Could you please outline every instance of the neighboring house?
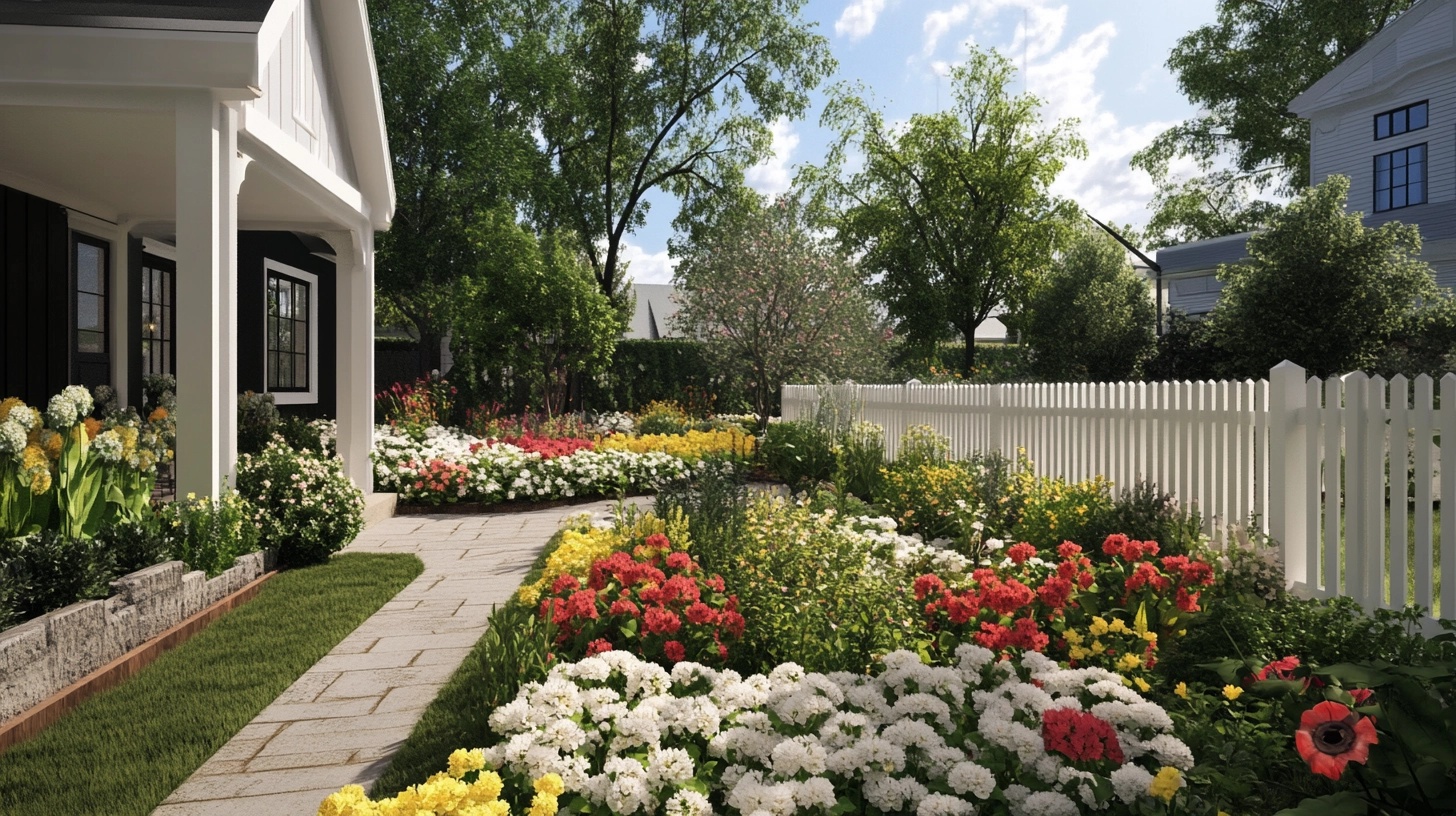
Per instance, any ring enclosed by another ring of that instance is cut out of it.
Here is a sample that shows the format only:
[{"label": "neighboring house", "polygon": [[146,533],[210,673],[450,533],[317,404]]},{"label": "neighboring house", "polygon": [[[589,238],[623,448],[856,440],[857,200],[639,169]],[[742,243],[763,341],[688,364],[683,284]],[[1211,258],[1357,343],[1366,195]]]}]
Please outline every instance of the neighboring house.
[{"label": "neighboring house", "polygon": [[636,300],[634,313],[630,324],[622,339],[658,339],[680,337],[681,335],[672,323],[672,318],[678,310],[678,305],[674,300],[675,287],[669,284],[632,284],[632,290]]},{"label": "neighboring house", "polygon": [[241,390],[272,392],[284,411],[339,419],[339,449],[356,484],[369,490],[372,425],[374,232],[388,228],[395,207],[390,160],[364,0],[216,0],[206,3],[138,3],[115,0],[0,0],[0,386],[0,395],[15,394],[37,405],[69,383],[112,384],[124,403],[138,404],[143,373],[171,373],[177,378],[177,492],[213,495],[236,463],[236,397]]},{"label": "neighboring house", "polygon": [[[1368,227],[1394,221],[1418,225],[1423,236],[1422,258],[1434,268],[1439,285],[1456,289],[1456,0],[1421,0],[1368,41],[1363,47],[1290,103],[1289,111],[1311,124],[1311,183],[1317,185],[1335,173],[1351,179],[1347,209],[1364,213]],[[1213,275],[1218,263],[1231,263],[1244,257],[1245,234],[1168,247],[1157,252],[1171,306],[1195,315],[1210,311],[1220,285]]]}]

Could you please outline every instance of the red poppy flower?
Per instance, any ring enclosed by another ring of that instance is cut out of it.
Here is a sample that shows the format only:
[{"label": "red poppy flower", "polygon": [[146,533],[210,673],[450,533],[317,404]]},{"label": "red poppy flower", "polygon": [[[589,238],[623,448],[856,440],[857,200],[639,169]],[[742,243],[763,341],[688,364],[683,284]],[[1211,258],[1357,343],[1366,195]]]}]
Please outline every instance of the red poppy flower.
[{"label": "red poppy flower", "polygon": [[1324,701],[1303,713],[1295,737],[1296,747],[1302,759],[1308,763],[1312,771],[1333,780],[1339,780],[1348,762],[1365,763],[1368,759],[1369,746],[1379,742],[1373,720],[1354,713],[1349,707],[1335,701]]}]

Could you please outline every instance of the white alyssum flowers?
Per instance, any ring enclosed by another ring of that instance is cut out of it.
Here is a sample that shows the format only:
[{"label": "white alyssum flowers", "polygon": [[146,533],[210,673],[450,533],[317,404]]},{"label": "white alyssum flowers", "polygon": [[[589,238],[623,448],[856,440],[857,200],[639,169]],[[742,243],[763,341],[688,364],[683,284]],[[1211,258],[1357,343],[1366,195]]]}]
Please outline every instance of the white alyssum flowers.
[{"label": "white alyssum flowers", "polygon": [[[958,648],[955,666],[929,667],[909,651],[888,654],[878,675],[816,674],[788,662],[767,675],[746,677],[689,663],[678,663],[671,672],[617,650],[553,668],[545,681],[524,686],[515,700],[492,713],[491,725],[506,741],[486,750],[487,763],[504,774],[533,778],[555,771],[584,799],[578,806],[600,813],[699,816],[713,812],[710,797],[715,791],[731,814],[824,814],[837,807],[923,816],[973,815],[1002,797],[1013,814],[1082,814],[1106,809],[1109,789],[1125,805],[1149,804],[1148,785],[1160,765],[1190,769],[1193,755],[1173,734],[1165,712],[1121,685],[1112,673],[1096,669],[1065,670],[1039,654],[1002,662],[985,649],[968,644]],[[1128,758],[1119,768],[1108,759],[1101,776],[1052,749],[1041,728],[1045,711],[1067,708],[1094,714],[1111,726]]]}]

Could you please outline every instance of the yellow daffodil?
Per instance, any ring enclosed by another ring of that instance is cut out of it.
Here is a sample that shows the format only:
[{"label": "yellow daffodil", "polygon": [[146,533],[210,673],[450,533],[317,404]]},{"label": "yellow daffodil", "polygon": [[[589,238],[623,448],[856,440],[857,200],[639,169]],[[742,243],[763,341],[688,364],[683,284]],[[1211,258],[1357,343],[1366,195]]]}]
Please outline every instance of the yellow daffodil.
[{"label": "yellow daffodil", "polygon": [[1225,685],[1222,690],[1224,697],[1230,701],[1236,700],[1243,693],[1243,689],[1237,686],[1231,685]]}]

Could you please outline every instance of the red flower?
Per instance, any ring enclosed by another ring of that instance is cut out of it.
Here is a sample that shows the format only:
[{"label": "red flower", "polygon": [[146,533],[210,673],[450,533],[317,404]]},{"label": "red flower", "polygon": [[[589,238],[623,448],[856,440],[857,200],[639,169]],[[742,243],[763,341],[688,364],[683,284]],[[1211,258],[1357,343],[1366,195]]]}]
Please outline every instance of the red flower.
[{"label": "red flower", "polygon": [[1034,546],[1026,542],[1021,542],[1014,545],[1007,550],[1007,555],[1014,564],[1020,565],[1024,563],[1032,557],[1036,555],[1037,551]]},{"label": "red flower", "polygon": [[684,660],[686,655],[685,647],[679,641],[671,640],[664,643],[664,653],[668,659],[675,663]]},{"label": "red flower", "polygon": [[1015,579],[1009,579],[1004,583],[997,583],[985,589],[982,594],[981,605],[989,608],[1001,615],[1009,615],[1032,601],[1034,594],[1031,589]]},{"label": "red flower", "polygon": [[1373,695],[1373,690],[1366,688],[1358,688],[1354,689],[1349,689],[1349,693],[1357,705],[1364,705]]},{"label": "red flower", "polygon": [[614,615],[627,615],[633,617],[637,617],[641,614],[637,605],[629,599],[621,598],[612,603],[609,609],[609,614]]},{"label": "red flower", "polygon": [[689,571],[692,567],[692,559],[686,552],[671,552],[667,557],[666,562],[668,568],[681,571]]},{"label": "red flower", "polygon": [[1013,625],[1010,644],[1028,650],[1041,652],[1049,645],[1049,637],[1041,631],[1036,621],[1029,617],[1023,617],[1015,620]]},{"label": "red flower", "polygon": [[1061,559],[1069,561],[1074,560],[1082,551],[1081,546],[1071,541],[1064,541],[1058,548],[1058,554]]},{"label": "red flower", "polygon": [[657,606],[646,610],[643,618],[647,631],[652,634],[671,634],[677,632],[681,627],[681,620],[677,614],[669,610]]},{"label": "red flower", "polygon": [[730,634],[735,639],[741,638],[745,630],[746,622],[743,616],[739,613],[735,611],[726,611],[722,613],[721,620],[722,628]]},{"label": "red flower", "polygon": [[1042,733],[1045,750],[1059,753],[1074,761],[1096,761],[1107,759],[1120,766],[1125,760],[1116,732],[1110,724],[1087,712],[1066,708],[1051,708],[1044,712]]},{"label": "red flower", "polygon": [[1175,602],[1180,611],[1191,613],[1200,611],[1200,607],[1198,603],[1200,592],[1189,593],[1185,587],[1179,586],[1176,591]]},{"label": "red flower", "polygon": [[1379,742],[1373,720],[1354,713],[1349,707],[1337,702],[1323,701],[1301,714],[1300,726],[1294,734],[1296,747],[1302,759],[1308,763],[1312,771],[1333,780],[1339,780],[1348,762],[1363,763],[1368,760],[1369,747]]},{"label": "red flower", "polygon": [[1130,541],[1124,534],[1112,534],[1107,537],[1102,546],[1102,552],[1107,555],[1118,556],[1122,555],[1125,547]]},{"label": "red flower", "polygon": [[933,574],[925,574],[916,578],[913,584],[914,591],[917,601],[924,601],[928,595],[939,595],[945,588],[944,582],[937,576]]},{"label": "red flower", "polygon": [[1037,595],[1047,606],[1057,610],[1065,608],[1070,602],[1073,586],[1070,580],[1062,577],[1049,577],[1037,591]]},{"label": "red flower", "polygon": [[714,575],[704,583],[716,592],[721,593],[725,591],[725,583],[723,578],[719,575]]},{"label": "red flower", "polygon": [[711,624],[716,622],[719,616],[717,612],[707,605],[700,601],[692,604],[685,611],[685,615],[690,623],[697,625]]},{"label": "red flower", "polygon": [[604,639],[597,639],[590,642],[587,646],[586,652],[587,656],[592,656],[603,652],[612,651],[613,647],[611,643]]},{"label": "red flower", "polygon": [[671,545],[667,536],[661,533],[654,533],[646,538],[644,543],[646,547],[657,549],[669,549]]},{"label": "red flower", "polygon": [[558,577],[551,587],[551,594],[559,594],[567,590],[575,590],[580,589],[581,585],[578,579],[574,575],[567,574]]}]

